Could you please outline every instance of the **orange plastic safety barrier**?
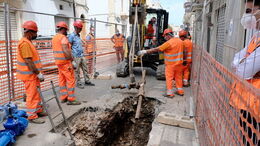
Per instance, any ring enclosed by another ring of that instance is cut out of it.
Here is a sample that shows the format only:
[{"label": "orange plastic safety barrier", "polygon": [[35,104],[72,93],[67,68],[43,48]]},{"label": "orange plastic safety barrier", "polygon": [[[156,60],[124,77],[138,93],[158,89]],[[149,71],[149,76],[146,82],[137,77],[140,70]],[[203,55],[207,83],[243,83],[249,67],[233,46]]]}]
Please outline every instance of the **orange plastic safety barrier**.
[{"label": "orange plastic safety barrier", "polygon": [[[50,81],[53,81],[55,85],[58,85],[58,71],[57,67],[54,62],[54,58],[52,48],[51,40],[38,40],[33,42],[37,49],[39,53],[43,67],[43,73],[45,77],[45,81],[41,83],[41,87],[43,91],[45,91],[51,88]],[[92,69],[96,68],[97,70],[107,68],[117,63],[115,52],[113,48],[113,44],[109,38],[100,38],[95,40],[96,42],[96,47],[95,52],[91,55],[86,53],[85,55],[87,59],[96,58],[94,63],[89,64],[89,67],[92,66]],[[0,61],[0,105],[9,101],[8,92],[8,81],[7,83],[8,78],[7,74],[6,47],[5,41],[0,41],[0,56],[1,54]],[[16,67],[17,59],[16,61],[17,49],[17,45],[18,41],[11,41],[12,54],[11,58],[12,58],[13,67],[11,72],[14,77],[13,85],[14,93],[14,100],[25,97],[24,86],[22,82],[16,78]]]},{"label": "orange plastic safety barrier", "polygon": [[[239,78],[218,62],[209,54],[203,49],[197,46],[194,46],[193,54],[192,75],[192,89],[196,105],[195,118],[199,136],[200,145],[252,145],[260,145],[260,117],[259,113],[260,109],[259,105],[260,99],[260,91],[244,80]],[[242,103],[247,106],[247,110],[243,110],[232,106],[230,98],[232,94]],[[250,96],[247,97],[248,101],[243,101],[241,95],[244,92],[248,92]],[[238,92],[236,88],[235,84],[239,84],[243,91]],[[256,104],[254,108],[250,103],[253,99]]]}]

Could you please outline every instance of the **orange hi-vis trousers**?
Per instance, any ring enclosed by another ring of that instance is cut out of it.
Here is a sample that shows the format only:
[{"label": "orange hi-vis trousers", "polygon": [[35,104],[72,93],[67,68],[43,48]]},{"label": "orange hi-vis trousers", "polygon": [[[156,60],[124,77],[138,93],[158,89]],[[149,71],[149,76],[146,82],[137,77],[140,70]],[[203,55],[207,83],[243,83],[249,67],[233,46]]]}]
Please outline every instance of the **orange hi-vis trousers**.
[{"label": "orange hi-vis trousers", "polygon": [[187,63],[187,64],[188,65],[184,66],[183,71],[183,81],[187,83],[189,80],[190,74],[191,68],[190,70],[191,66],[191,63]]},{"label": "orange hi-vis trousers", "polygon": [[43,109],[41,105],[41,98],[39,93],[37,87],[40,87],[40,82],[38,78],[37,79],[31,80],[25,80],[23,81],[25,85],[26,97],[26,105],[27,109],[28,119],[34,119],[38,118],[37,112],[38,113],[43,112]]},{"label": "orange hi-vis trousers", "polygon": [[58,64],[59,75],[59,79],[60,95],[61,95],[60,98],[62,100],[74,101],[75,99],[75,77],[73,67],[71,63],[67,63],[65,64]]},{"label": "orange hi-vis trousers", "polygon": [[167,95],[174,95],[173,86],[173,80],[175,80],[177,91],[178,93],[183,94],[184,94],[183,85],[183,66],[182,64],[178,65],[176,65],[166,64],[165,67],[166,84],[167,90]]}]

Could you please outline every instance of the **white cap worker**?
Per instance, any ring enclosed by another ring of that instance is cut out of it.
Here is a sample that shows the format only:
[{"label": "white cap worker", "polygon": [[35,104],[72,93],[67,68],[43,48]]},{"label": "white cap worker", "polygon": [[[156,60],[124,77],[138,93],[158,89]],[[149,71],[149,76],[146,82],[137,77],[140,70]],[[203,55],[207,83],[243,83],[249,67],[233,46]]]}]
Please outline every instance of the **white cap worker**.
[{"label": "white cap worker", "polygon": [[124,51],[123,47],[125,39],[125,37],[122,33],[121,35],[118,29],[116,30],[116,34],[115,34],[111,37],[111,41],[114,43],[114,47],[116,51],[116,54],[118,63],[121,63],[119,62],[123,61],[124,57]]},{"label": "white cap worker", "polygon": [[164,52],[165,72],[167,89],[167,93],[163,96],[167,97],[171,97],[170,98],[174,97],[173,84],[173,80],[175,79],[177,89],[178,90],[174,93],[182,96],[184,95],[183,84],[183,68],[184,52],[183,54],[184,49],[184,45],[183,41],[179,38],[175,38],[173,35],[173,31],[170,29],[165,29],[163,35],[165,39],[167,42],[156,48],[154,48],[147,50],[142,50],[138,52],[139,57],[140,56],[142,55],[160,51]]},{"label": "white cap worker", "polygon": [[95,38],[94,36],[95,30],[93,26],[92,27],[91,25],[90,30],[86,37],[86,49],[88,60],[89,65],[88,72],[88,73],[92,73],[94,72],[93,68],[94,70],[94,56],[96,55],[95,44]]},{"label": "white cap worker", "polygon": [[44,78],[41,72],[42,68],[42,66],[39,55],[35,47],[32,43],[32,40],[36,39],[38,30],[37,24],[33,21],[26,21],[23,25],[24,33],[23,38],[19,40],[17,52],[18,50],[17,57],[17,78],[23,81],[24,85],[25,85],[26,97],[26,105],[28,117],[29,121],[33,123],[40,124],[44,123],[46,121],[45,120],[38,117],[44,116],[48,115],[47,114],[43,112],[43,109],[41,105],[41,98],[37,88],[40,87],[40,82],[44,81]]}]

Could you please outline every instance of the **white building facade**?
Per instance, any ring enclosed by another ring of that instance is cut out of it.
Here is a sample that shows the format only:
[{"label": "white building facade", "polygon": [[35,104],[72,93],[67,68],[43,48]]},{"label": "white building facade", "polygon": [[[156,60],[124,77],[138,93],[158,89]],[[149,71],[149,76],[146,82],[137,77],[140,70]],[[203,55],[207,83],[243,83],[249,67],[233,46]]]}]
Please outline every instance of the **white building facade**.
[{"label": "white building facade", "polygon": [[98,20],[125,25],[125,27],[122,27],[122,25],[117,25],[97,22],[97,34],[96,32],[97,37],[105,37],[103,38],[111,37],[115,32],[116,27],[120,32],[127,36],[129,35],[129,20],[128,22],[129,16],[128,18],[129,12],[129,0],[98,0],[98,2],[93,0],[88,0],[89,12],[88,18],[91,19],[92,17],[92,19],[96,18]]},{"label": "white building facade", "polygon": [[[0,1],[1,2],[7,2],[11,8],[21,9],[23,10],[42,13],[44,14],[40,14],[25,12],[19,10],[15,11],[11,11],[10,15],[11,19],[12,31],[12,38],[17,39],[22,38],[22,30],[21,26],[24,21],[31,20],[35,21],[37,23],[39,31],[38,34],[41,37],[48,37],[52,36],[56,33],[55,30],[55,24],[60,21],[66,21],[70,28],[70,32],[74,31],[73,30],[73,25],[74,19],[71,17],[83,18],[87,18],[88,9],[86,0],[75,0],[75,5],[72,0],[18,0],[14,1]],[[1,18],[0,16],[1,21],[4,20],[3,15],[3,10],[0,10]],[[4,28],[4,25],[0,25],[0,32],[2,32]],[[83,35],[86,35],[86,27],[82,32]],[[0,37],[1,41],[4,38]],[[74,6],[76,7],[74,12]]]}]

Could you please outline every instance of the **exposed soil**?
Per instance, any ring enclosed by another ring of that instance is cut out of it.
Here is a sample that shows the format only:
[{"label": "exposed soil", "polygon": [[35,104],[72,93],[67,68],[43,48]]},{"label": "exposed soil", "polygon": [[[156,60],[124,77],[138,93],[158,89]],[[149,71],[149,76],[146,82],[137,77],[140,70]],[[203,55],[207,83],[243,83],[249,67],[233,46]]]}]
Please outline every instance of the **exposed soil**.
[{"label": "exposed soil", "polygon": [[145,98],[142,103],[142,108],[140,118],[136,121],[134,117],[137,104],[137,98],[127,98],[122,102],[117,105],[112,109],[101,110],[101,109],[89,107],[89,108],[82,109],[80,113],[70,119],[70,123],[72,128],[72,132],[74,136],[76,144],[80,146],[86,145],[101,146],[109,146],[107,145],[116,146],[143,146],[147,144],[149,137],[149,133],[152,127],[152,123],[155,117],[155,107],[158,101]]}]

